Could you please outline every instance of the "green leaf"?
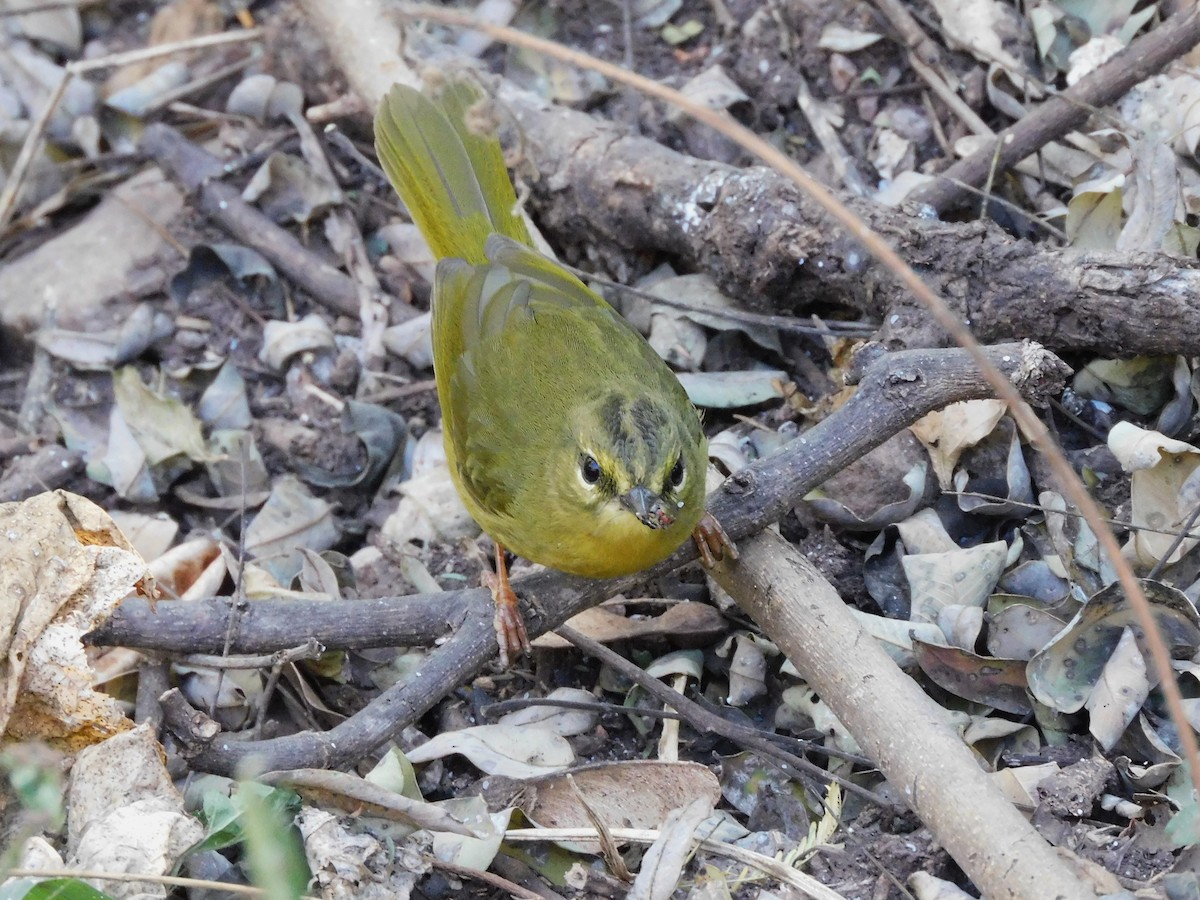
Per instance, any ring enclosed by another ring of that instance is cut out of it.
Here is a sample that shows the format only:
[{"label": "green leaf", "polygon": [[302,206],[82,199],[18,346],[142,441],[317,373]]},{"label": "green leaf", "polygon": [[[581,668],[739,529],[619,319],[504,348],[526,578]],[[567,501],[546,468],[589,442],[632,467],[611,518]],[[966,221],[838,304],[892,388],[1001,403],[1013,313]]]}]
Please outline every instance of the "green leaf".
[{"label": "green leaf", "polygon": [[1200,844],[1200,804],[1194,800],[1184,804],[1165,826],[1165,836],[1178,847],[1189,847]]},{"label": "green leaf", "polygon": [[245,818],[247,805],[251,803],[267,807],[274,814],[289,821],[300,805],[299,798],[294,792],[250,782],[242,782],[237,792],[230,797],[218,789],[206,793],[198,817],[207,829],[207,833],[201,841],[189,849],[188,853],[196,853],[209,850],[218,850],[243,842],[246,838]]},{"label": "green leaf", "polygon": [[43,880],[35,884],[24,893],[10,894],[4,893],[0,895],[5,900],[21,898],[25,900],[111,900],[110,895],[97,890],[88,884],[77,879],[65,878]]},{"label": "green leaf", "polygon": [[294,812],[279,803],[280,795],[288,792],[274,791],[263,794],[264,786],[244,781],[238,795],[244,802],[242,822],[245,830],[247,867],[254,885],[264,890],[267,900],[298,900],[304,893],[311,878],[299,834],[293,823]]}]

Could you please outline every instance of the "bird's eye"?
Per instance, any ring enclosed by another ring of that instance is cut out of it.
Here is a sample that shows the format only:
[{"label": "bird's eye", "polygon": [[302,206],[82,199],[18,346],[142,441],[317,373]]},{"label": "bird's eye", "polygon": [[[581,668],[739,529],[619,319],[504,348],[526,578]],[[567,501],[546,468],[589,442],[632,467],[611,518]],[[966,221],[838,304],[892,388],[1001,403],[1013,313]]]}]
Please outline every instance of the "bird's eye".
[{"label": "bird's eye", "polygon": [[677,488],[682,484],[684,476],[684,470],[682,458],[678,458],[669,474],[668,479],[672,488]]},{"label": "bird's eye", "polygon": [[587,455],[582,458],[580,466],[581,475],[584,481],[590,485],[596,484],[600,479],[602,472],[600,465],[594,457]]}]

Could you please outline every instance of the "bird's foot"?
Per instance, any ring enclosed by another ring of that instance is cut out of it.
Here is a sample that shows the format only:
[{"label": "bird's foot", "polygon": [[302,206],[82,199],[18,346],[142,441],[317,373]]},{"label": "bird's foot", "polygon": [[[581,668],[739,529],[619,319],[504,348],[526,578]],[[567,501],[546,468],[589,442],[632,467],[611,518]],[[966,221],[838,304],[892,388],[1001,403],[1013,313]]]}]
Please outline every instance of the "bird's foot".
[{"label": "bird's foot", "polygon": [[502,575],[485,572],[483,576],[483,582],[492,593],[494,604],[494,623],[499,651],[499,660],[502,667],[507,669],[524,653],[530,653],[530,644],[517,597],[510,585],[506,573]]},{"label": "bird's foot", "polygon": [[702,564],[707,568],[712,568],[720,560],[736,561],[739,556],[736,546],[715,517],[706,511],[693,532],[692,536],[698,548]]}]

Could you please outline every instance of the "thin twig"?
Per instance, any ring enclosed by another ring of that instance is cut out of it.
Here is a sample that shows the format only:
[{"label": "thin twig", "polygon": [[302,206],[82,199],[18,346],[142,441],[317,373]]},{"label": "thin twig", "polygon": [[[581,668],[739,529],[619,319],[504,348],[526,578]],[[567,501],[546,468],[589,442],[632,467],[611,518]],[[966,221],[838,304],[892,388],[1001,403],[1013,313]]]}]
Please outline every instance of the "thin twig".
[{"label": "thin twig", "polygon": [[797,73],[797,105],[813,132],[829,160],[834,172],[845,187],[857,196],[864,197],[870,196],[871,192],[843,144],[840,137],[830,121],[825,109],[818,104],[803,76]]},{"label": "thin twig", "polygon": [[479,881],[498,891],[521,900],[544,900],[541,895],[503,877],[487,871],[476,869],[461,865],[427,854],[422,857],[434,868],[450,873],[459,878]]},{"label": "thin twig", "polygon": [[192,654],[184,656],[175,661],[180,665],[202,667],[217,669],[239,669],[243,670],[274,667],[285,663],[317,658],[326,650],[316,639],[311,639],[305,644],[268,654],[258,655],[236,655],[220,656],[209,654]]},{"label": "thin twig", "polygon": [[823,327],[806,324],[793,317],[755,313],[740,309],[703,307],[686,301],[657,295],[560,262],[561,266],[584,280],[596,283],[617,293],[639,298],[651,303],[690,312],[696,312],[730,321],[776,329],[780,331],[837,338],[854,336],[865,337],[875,333],[879,327],[877,323],[859,322],[839,322]]},{"label": "thin twig", "polygon": [[1161,555],[1158,561],[1146,576],[1147,580],[1156,580],[1168,563],[1168,562],[1186,539],[1195,538],[1191,531],[1200,515],[1200,503],[1192,511],[1183,523],[1180,529],[1169,546]]},{"label": "thin twig", "polygon": [[[1192,5],[1188,10],[1174,15],[1149,33],[1136,39],[1119,53],[1071,87],[1053,96],[1039,107],[994,137],[999,150],[1000,168],[1007,168],[1076,128],[1098,107],[1109,103],[1195,46],[1200,37],[1200,8]],[[979,185],[987,175],[995,148],[990,145],[955,163],[942,174],[945,178],[920,186],[909,195],[910,200],[941,210],[946,209],[961,197],[956,181]]]},{"label": "thin twig", "polygon": [[900,0],[873,0],[874,4],[899,34],[903,42],[910,50],[916,59],[929,66],[940,65],[940,52],[935,42],[924,32],[919,23]]},{"label": "thin twig", "polygon": [[914,70],[926,83],[934,94],[954,112],[967,126],[973,134],[991,137],[994,132],[971,107],[967,105],[945,81],[937,71],[913,54],[908,61]]},{"label": "thin twig", "polygon": [[981,205],[981,209],[986,208],[986,204],[994,204],[1005,208],[1014,213],[1016,217],[1037,226],[1059,241],[1064,245],[1068,244],[1069,240],[1065,232],[1015,203],[997,195],[987,193],[984,189],[962,182],[954,182],[965,192],[979,197],[987,202]]}]

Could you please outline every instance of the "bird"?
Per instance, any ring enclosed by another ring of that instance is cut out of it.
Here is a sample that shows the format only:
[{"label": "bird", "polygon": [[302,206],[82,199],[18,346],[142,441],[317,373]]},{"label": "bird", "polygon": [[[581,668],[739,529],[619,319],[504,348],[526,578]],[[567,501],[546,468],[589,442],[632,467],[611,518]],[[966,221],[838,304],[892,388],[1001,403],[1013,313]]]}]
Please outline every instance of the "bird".
[{"label": "bird", "polygon": [[506,669],[529,645],[527,630],[508,577],[505,552],[575,575],[602,578],[634,573],[665,559],[692,534],[707,565],[736,557],[736,547],[704,507],[707,446],[699,415],[676,376],[633,326],[575,275],[537,250],[520,211],[498,138],[489,126],[486,97],[476,82],[461,77],[444,80],[434,96],[397,83],[383,99],[374,121],[376,150],[382,167],[438,261],[431,300],[434,369],[450,475],[469,513],[496,544],[496,573],[483,576],[493,595],[500,662]]}]

